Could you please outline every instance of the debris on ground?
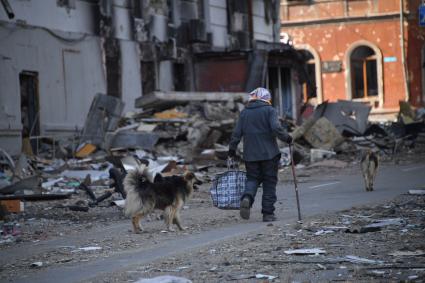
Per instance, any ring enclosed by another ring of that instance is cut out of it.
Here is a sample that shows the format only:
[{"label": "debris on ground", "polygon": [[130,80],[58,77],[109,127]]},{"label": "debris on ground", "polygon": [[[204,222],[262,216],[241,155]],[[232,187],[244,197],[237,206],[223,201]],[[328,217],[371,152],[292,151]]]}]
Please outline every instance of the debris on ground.
[{"label": "debris on ground", "polygon": [[[277,222],[263,230],[205,247],[168,259],[162,259],[148,264],[149,270],[142,266],[130,272],[123,272],[114,275],[113,279],[124,281],[129,280],[141,273],[151,277],[158,276],[162,273],[154,270],[164,266],[172,270],[178,266],[190,266],[190,268],[180,271],[181,276],[204,282],[216,282],[254,279],[258,275],[272,276],[263,279],[272,281],[279,278],[280,282],[309,282],[313,278],[319,282],[340,281],[408,281],[414,278],[422,282],[425,278],[425,263],[423,237],[425,226],[423,221],[425,198],[419,195],[401,195],[392,201],[378,205],[358,207],[337,213],[324,215],[304,220],[301,228],[281,222]],[[361,234],[345,234],[346,226],[341,224],[349,222],[364,221],[371,223],[380,223],[380,230],[373,233]],[[332,233],[324,233],[317,237],[316,233],[321,230],[332,230]],[[323,248],[302,248],[319,246]],[[193,258],[201,259],[193,262]],[[247,273],[253,269],[254,273]]]},{"label": "debris on ground", "polygon": [[[215,173],[225,170],[229,142],[234,125],[244,105],[244,96],[237,94],[205,95],[202,100],[187,96],[176,99],[157,92],[137,100],[144,108],[130,113],[122,113],[124,105],[118,98],[97,95],[93,101],[82,133],[65,138],[39,138],[36,149],[28,142],[28,148],[19,156],[11,156],[0,148],[0,245],[5,247],[42,240],[114,221],[124,220],[122,209],[126,196],[123,187],[123,179],[128,171],[145,166],[147,176],[152,182],[156,175],[179,175],[191,169],[208,187]],[[273,249],[260,252],[262,262],[268,262],[267,268],[258,268],[254,273],[242,274],[236,267],[229,276],[223,272],[243,263],[252,264],[245,248],[240,253],[241,259],[226,260],[205,262],[205,274],[198,274],[200,279],[233,280],[254,279],[258,275],[264,275],[266,280],[275,276],[285,281],[285,275],[273,270],[273,266],[295,263],[312,264],[310,269],[344,271],[340,277],[350,280],[347,274],[355,269],[349,264],[361,264],[361,274],[366,278],[409,278],[394,275],[391,270],[402,270],[400,262],[393,262],[386,257],[391,253],[393,258],[418,257],[425,247],[394,245],[392,251],[381,251],[378,244],[376,254],[358,253],[345,240],[371,242],[361,237],[372,237],[374,243],[397,239],[404,243],[399,237],[416,237],[423,225],[417,218],[424,210],[418,206],[414,212],[408,204],[402,203],[398,206],[390,205],[394,213],[386,208],[370,217],[360,217],[360,212],[325,220],[319,225],[296,231],[271,226],[274,233],[286,242],[276,245],[281,240],[273,238]],[[289,119],[282,119],[294,139],[294,162],[297,169],[304,169],[299,177],[301,182],[315,171],[329,172],[356,167],[361,151],[374,150],[383,162],[401,163],[423,156],[425,146],[425,109],[412,109],[409,104],[401,103],[398,121],[383,123],[370,123],[368,118],[371,108],[360,103],[339,101],[334,103],[325,102],[317,107],[312,114],[299,125]],[[196,233],[204,229],[237,222],[238,218],[228,212],[221,212],[211,219],[209,208],[211,199],[205,189],[188,207],[190,212],[196,207],[206,211],[206,216],[190,219],[197,225],[188,233]],[[55,260],[44,261],[38,268],[45,268],[53,262],[62,264],[74,260],[81,254],[85,256],[107,255],[111,249],[95,246],[101,243],[86,242],[79,247],[67,247],[49,256]],[[292,162],[288,145],[279,142],[281,152],[280,173],[286,174]],[[408,197],[423,198],[424,189],[412,188]],[[141,245],[140,239],[132,239],[130,244],[125,234],[124,245]],[[223,253],[238,252],[230,246],[216,249]],[[170,233],[162,233],[159,227],[156,237],[169,237]],[[23,269],[39,259],[26,259]],[[159,217],[151,214],[147,221],[155,222]],[[374,263],[374,270],[365,267],[369,260]],[[254,244],[266,235],[254,236]],[[243,150],[242,144],[237,151],[238,156],[242,156]],[[343,263],[347,265],[346,269],[334,266]],[[194,278],[188,270],[179,270],[187,273],[189,278]],[[290,240],[298,237],[303,240],[297,241]],[[275,258],[266,258],[271,253]],[[384,272],[379,269],[387,266]]]}]

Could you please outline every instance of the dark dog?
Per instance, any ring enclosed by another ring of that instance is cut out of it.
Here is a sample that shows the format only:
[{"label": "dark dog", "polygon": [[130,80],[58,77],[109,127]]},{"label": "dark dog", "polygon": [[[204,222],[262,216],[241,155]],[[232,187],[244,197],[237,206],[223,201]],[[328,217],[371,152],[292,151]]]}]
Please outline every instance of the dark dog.
[{"label": "dark dog", "polygon": [[363,153],[360,164],[361,165],[361,169],[365,183],[365,187],[366,191],[373,191],[373,186],[374,180],[378,170],[379,164],[379,159],[377,155],[372,151],[368,150]]},{"label": "dark dog", "polygon": [[163,177],[159,175],[156,176],[154,182],[150,182],[141,171],[134,170],[128,173],[124,180],[124,189],[127,195],[125,202],[125,214],[132,217],[132,222],[135,234],[141,232],[140,220],[145,216],[157,209],[164,210],[164,219],[169,231],[174,231],[171,224],[175,223],[180,230],[184,230],[180,220],[180,212],[186,200],[191,197],[193,191],[197,189],[195,185],[200,183],[192,172],[187,172],[182,176],[173,176]]}]

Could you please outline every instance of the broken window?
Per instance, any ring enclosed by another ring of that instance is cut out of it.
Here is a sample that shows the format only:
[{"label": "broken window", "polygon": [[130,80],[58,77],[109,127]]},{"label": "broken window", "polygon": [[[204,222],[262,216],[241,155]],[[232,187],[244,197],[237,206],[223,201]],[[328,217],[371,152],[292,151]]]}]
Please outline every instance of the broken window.
[{"label": "broken window", "polygon": [[227,28],[228,32],[231,36],[230,39],[231,49],[249,49],[251,45],[251,41],[253,36],[253,7],[251,2],[247,1],[227,0],[227,19],[228,23]]},{"label": "broken window", "polygon": [[316,82],[315,60],[314,57],[311,52],[310,52],[306,50],[300,50],[304,57],[306,62],[306,70],[308,78],[306,80],[302,85],[302,86],[303,101],[308,101],[309,98],[314,97],[317,95],[315,90]]},{"label": "broken window", "polygon": [[121,98],[121,52],[118,39],[106,38],[103,46],[105,54],[106,77],[107,87],[107,94],[116,97]]},{"label": "broken window", "polygon": [[155,66],[155,62],[151,61],[141,61],[141,70],[142,88],[142,92],[144,95],[152,92],[156,90],[156,77]]},{"label": "broken window", "polygon": [[363,98],[374,97],[378,96],[378,87],[377,68],[377,64],[376,55],[373,49],[369,47],[365,46],[360,46],[355,49],[352,53],[350,59],[351,66],[352,94],[352,98]]},{"label": "broken window", "polygon": [[173,65],[173,78],[174,90],[177,91],[184,91],[186,90],[185,83],[186,78],[185,73],[185,64],[175,63]]},{"label": "broken window", "polygon": [[[27,138],[33,136],[37,136],[40,134],[39,115],[39,108],[38,85],[38,73],[36,72],[24,71],[19,74],[21,105],[22,138]],[[36,149],[36,140],[31,141],[32,150],[35,151]]]}]

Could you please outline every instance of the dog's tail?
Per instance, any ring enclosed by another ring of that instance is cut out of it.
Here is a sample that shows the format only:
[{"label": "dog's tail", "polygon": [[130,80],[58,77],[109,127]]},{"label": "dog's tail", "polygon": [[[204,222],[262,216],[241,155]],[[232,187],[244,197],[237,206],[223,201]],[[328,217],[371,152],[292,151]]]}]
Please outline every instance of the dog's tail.
[{"label": "dog's tail", "polygon": [[125,201],[125,205],[124,212],[126,216],[131,216],[141,210],[143,206],[143,202],[140,195],[140,191],[147,186],[149,181],[146,178],[142,170],[131,170],[126,176],[123,181],[124,189],[127,195]]}]

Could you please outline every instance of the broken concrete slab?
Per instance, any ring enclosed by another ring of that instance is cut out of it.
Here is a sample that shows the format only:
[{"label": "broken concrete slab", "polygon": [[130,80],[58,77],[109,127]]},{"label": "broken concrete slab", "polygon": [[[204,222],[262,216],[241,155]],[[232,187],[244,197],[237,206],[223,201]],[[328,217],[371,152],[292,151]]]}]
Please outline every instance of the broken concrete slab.
[{"label": "broken concrete slab", "polygon": [[103,179],[108,179],[109,177],[109,169],[112,168],[111,166],[102,171],[96,170],[67,170],[63,171],[60,175],[61,176],[69,178],[73,178],[82,180],[86,178],[89,174],[92,181],[97,181]]},{"label": "broken concrete slab", "polygon": [[99,146],[103,146],[105,134],[106,132],[115,130],[117,126],[122,113],[124,107],[124,103],[118,98],[98,93],[93,100],[88,114],[85,123],[81,139],[82,142],[89,142],[95,145]]},{"label": "broken concrete slab", "polygon": [[4,187],[0,189],[0,194],[13,194],[17,192],[21,192],[25,190],[30,190],[34,191],[41,188],[39,188],[40,180],[38,176],[32,176],[27,178],[26,178],[16,182],[8,186]]},{"label": "broken concrete slab", "polygon": [[246,93],[234,92],[235,93],[227,92],[168,92],[156,91],[146,95],[142,96],[136,99],[135,104],[136,107],[146,109],[150,108],[154,108],[157,110],[162,110],[171,108],[178,105],[184,105],[190,102],[196,101],[203,102],[217,102],[224,101],[224,102],[232,100],[235,101],[246,101],[247,97]]},{"label": "broken concrete slab", "polygon": [[325,102],[319,105],[316,109],[314,115],[316,117],[326,117],[336,128],[342,135],[346,131],[352,135],[361,135],[367,130],[368,117],[371,110],[371,107],[364,104],[360,102],[356,102],[344,100],[338,100],[338,102],[334,103]]},{"label": "broken concrete slab", "polygon": [[129,131],[122,131],[115,134],[107,134],[106,136],[105,149],[118,148],[132,148],[137,149],[152,150],[159,139],[159,135],[154,133],[141,132]]},{"label": "broken concrete slab", "polygon": [[331,150],[344,141],[344,139],[332,123],[326,118],[322,117],[316,121],[311,127],[307,129],[303,135],[307,142],[313,146],[314,148],[327,150]]},{"label": "broken concrete slab", "polygon": [[149,133],[153,131],[154,131],[154,129],[158,126],[155,124],[149,124],[141,122],[138,126],[137,129],[137,131],[142,132],[149,132]]}]

